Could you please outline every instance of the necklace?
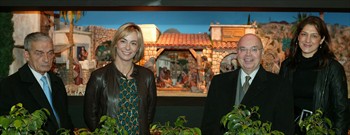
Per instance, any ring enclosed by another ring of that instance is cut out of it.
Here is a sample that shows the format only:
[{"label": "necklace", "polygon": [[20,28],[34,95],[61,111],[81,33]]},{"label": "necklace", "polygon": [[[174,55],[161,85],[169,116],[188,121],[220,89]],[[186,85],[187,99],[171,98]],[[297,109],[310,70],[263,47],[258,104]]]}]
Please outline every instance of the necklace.
[{"label": "necklace", "polygon": [[126,78],[128,78],[128,75],[133,68],[133,65],[132,65],[129,70],[125,75]]},{"label": "necklace", "polygon": [[129,73],[132,71],[133,67],[133,64],[125,75],[121,70],[120,71],[120,67],[119,69],[117,65],[117,68],[121,74],[122,74],[126,77],[124,78],[128,78]]},{"label": "necklace", "polygon": [[128,78],[129,73],[131,72],[134,66],[134,65],[132,62],[130,68],[126,74],[123,73],[121,69],[121,67],[120,69],[118,65],[122,65],[120,64],[115,63],[115,65],[118,71],[126,77],[124,78]]}]

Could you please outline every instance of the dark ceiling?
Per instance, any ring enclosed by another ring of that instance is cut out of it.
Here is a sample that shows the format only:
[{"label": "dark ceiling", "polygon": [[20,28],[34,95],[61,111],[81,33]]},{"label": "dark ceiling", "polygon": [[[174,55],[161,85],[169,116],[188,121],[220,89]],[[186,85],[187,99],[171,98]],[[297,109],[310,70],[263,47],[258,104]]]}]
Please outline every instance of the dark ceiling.
[{"label": "dark ceiling", "polygon": [[73,10],[118,11],[191,11],[293,11],[316,12],[350,12],[350,0],[0,0],[0,10],[3,11],[28,10]]}]

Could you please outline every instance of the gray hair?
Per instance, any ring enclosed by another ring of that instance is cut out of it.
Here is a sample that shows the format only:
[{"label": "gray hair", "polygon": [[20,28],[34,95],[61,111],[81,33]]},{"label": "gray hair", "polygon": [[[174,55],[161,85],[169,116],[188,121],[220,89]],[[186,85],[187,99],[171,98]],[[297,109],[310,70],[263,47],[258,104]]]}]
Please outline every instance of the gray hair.
[{"label": "gray hair", "polygon": [[45,41],[53,43],[53,42],[50,36],[47,34],[40,32],[34,32],[29,34],[25,37],[24,42],[24,49],[27,51],[31,49],[31,46],[33,42],[40,41]]}]

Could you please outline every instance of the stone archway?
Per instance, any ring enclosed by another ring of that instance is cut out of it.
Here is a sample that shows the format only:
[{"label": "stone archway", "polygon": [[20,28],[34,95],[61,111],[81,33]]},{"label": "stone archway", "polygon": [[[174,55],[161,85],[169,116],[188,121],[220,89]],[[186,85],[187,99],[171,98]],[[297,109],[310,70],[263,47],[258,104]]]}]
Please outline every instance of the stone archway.
[{"label": "stone archway", "polygon": [[237,56],[237,53],[225,53],[223,56],[223,57],[220,62],[220,73],[224,73],[227,72],[232,71],[238,68],[238,64],[236,60]]},{"label": "stone archway", "polygon": [[215,75],[216,74],[220,74],[220,67],[221,63],[225,57],[226,57],[231,54],[235,54],[237,53],[236,50],[227,50],[225,51],[221,50],[223,51],[219,50],[215,50],[213,53],[213,59],[212,63],[213,63],[212,69]]}]

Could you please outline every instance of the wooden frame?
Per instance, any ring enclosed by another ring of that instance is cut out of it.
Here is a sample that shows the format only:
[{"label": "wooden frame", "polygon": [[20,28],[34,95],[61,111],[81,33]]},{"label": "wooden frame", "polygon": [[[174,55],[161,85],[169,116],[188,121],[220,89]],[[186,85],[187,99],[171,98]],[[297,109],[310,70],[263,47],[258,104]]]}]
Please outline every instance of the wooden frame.
[{"label": "wooden frame", "polygon": [[277,0],[177,0],[179,1],[173,0],[97,0],[99,1],[91,0],[80,0],[68,1],[54,0],[48,1],[44,0],[34,1],[22,0],[8,1],[10,0],[4,1],[4,0],[0,2],[0,9],[3,11],[30,10],[50,10],[48,11],[57,10],[91,10],[130,11],[158,11],[162,10],[185,11],[283,11],[306,12],[350,12],[349,4],[350,5],[349,0]]}]

